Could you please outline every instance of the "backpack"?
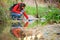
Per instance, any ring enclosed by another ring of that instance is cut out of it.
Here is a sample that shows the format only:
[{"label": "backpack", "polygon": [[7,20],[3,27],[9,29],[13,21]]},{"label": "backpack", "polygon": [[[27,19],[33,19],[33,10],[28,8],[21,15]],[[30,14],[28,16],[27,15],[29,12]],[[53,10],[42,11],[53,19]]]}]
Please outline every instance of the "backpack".
[{"label": "backpack", "polygon": [[16,4],[15,4],[9,8],[10,12],[14,7],[14,6],[18,5]]}]

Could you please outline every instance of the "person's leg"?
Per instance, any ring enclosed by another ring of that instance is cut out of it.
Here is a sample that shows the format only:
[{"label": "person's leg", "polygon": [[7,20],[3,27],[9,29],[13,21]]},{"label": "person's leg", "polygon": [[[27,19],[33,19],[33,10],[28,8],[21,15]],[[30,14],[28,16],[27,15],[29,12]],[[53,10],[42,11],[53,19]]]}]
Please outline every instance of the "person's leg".
[{"label": "person's leg", "polygon": [[23,14],[17,14],[17,20],[21,20],[20,19],[22,15]]},{"label": "person's leg", "polygon": [[16,13],[11,12],[11,17],[14,21],[16,18]]}]

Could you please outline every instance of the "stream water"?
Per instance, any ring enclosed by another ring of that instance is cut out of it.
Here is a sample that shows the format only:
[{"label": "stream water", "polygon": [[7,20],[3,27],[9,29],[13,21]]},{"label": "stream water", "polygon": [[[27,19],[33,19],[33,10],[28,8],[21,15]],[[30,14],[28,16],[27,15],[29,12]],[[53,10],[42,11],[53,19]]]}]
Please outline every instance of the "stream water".
[{"label": "stream water", "polygon": [[[60,24],[56,24],[52,25],[48,25],[44,27],[43,26],[41,30],[40,27],[36,27],[36,29],[40,29],[38,31],[40,30],[42,34],[43,33],[44,40],[60,40]],[[16,38],[10,33],[11,28],[13,27],[17,27],[21,26],[20,23],[16,22],[18,23],[6,23],[0,24],[0,39],[3,40],[9,40],[10,39],[11,40],[15,40]],[[36,22],[33,23],[35,24],[31,25],[33,24],[29,24],[28,28],[30,25],[30,29],[32,27],[34,27],[32,26],[38,23]],[[32,29],[33,31],[33,28]],[[4,38],[5,38],[6,39],[4,39]],[[14,38],[15,38],[15,39],[14,39]]]}]

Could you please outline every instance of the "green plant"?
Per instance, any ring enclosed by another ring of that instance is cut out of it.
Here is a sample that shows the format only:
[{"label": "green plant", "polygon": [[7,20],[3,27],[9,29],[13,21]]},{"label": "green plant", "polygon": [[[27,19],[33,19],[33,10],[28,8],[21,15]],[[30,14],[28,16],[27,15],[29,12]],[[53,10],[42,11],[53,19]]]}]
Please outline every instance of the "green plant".
[{"label": "green plant", "polygon": [[[46,7],[38,7],[38,16],[41,18],[44,17],[42,18],[46,18],[46,21],[42,23],[43,22],[38,22],[41,24],[45,24],[49,22],[59,22],[60,18],[60,9],[53,7],[50,8],[50,9]],[[37,14],[36,11],[36,7],[26,6],[26,8],[25,9],[28,14],[36,16],[35,15]],[[40,19],[39,21],[41,21]]]},{"label": "green plant", "polygon": [[50,12],[49,10],[48,13],[45,17],[47,21],[48,23],[48,21],[57,22],[60,20],[60,9],[56,8],[52,8]]},{"label": "green plant", "polygon": [[34,7],[28,6],[27,5],[25,9],[27,13],[27,14],[31,15],[35,15],[36,13],[36,8]]}]

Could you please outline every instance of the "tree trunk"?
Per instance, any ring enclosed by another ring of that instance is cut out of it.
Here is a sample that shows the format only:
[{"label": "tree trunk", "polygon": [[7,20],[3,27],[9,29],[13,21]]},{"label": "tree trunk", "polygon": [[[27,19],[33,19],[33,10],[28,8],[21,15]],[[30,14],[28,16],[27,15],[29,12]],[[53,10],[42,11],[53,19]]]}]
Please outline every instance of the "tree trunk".
[{"label": "tree trunk", "polygon": [[21,0],[22,3],[24,0]]},{"label": "tree trunk", "polygon": [[36,0],[35,0],[36,8],[36,16],[38,19],[38,5]]}]

